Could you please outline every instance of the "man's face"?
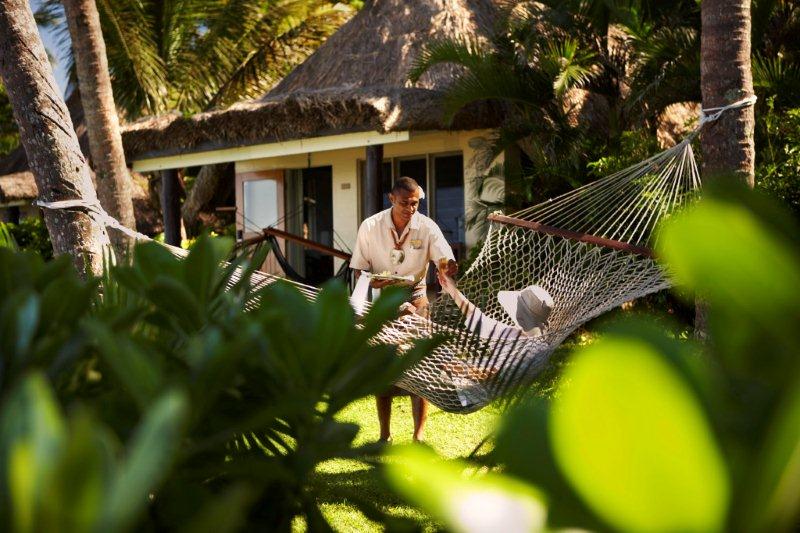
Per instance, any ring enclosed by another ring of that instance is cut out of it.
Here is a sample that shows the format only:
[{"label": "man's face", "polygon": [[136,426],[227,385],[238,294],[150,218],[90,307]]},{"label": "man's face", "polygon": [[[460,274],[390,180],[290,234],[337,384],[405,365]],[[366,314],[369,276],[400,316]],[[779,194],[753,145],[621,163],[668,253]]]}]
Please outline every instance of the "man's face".
[{"label": "man's face", "polygon": [[394,214],[403,221],[408,222],[416,212],[419,206],[420,200],[420,191],[418,187],[413,193],[402,189],[396,193],[390,193],[389,198],[392,205],[392,209]]}]

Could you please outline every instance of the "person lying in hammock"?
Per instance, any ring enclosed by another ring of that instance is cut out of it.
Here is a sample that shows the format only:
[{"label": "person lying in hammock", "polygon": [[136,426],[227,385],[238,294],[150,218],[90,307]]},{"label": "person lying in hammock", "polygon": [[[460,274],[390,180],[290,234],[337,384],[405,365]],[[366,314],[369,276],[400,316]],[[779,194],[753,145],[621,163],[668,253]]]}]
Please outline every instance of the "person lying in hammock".
[{"label": "person lying in hammock", "polygon": [[458,289],[454,280],[440,270],[437,275],[444,292],[451,296],[456,304],[465,316],[467,326],[482,337],[509,340],[515,340],[521,337],[539,337],[543,334],[554,305],[553,299],[545,289],[537,285],[531,285],[519,291],[499,291],[497,297],[500,304],[515,324],[507,324],[494,319],[486,315],[464,296]]}]

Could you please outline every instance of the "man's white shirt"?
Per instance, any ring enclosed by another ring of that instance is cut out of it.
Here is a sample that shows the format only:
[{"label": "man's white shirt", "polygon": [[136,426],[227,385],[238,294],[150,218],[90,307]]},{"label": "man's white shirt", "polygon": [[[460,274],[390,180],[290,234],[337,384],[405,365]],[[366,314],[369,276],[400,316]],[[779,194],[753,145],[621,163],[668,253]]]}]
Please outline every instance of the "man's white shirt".
[{"label": "man's white shirt", "polygon": [[[419,281],[413,292],[418,293],[425,287],[425,275],[430,261],[438,262],[442,258],[454,260],[453,252],[436,223],[428,217],[418,212],[414,214],[401,235],[397,234],[391,218],[391,207],[364,220],[359,229],[355,246],[350,262],[350,268],[377,273],[389,272],[401,276],[412,276]],[[398,264],[392,264],[392,253],[396,242],[401,244],[404,260]]]}]

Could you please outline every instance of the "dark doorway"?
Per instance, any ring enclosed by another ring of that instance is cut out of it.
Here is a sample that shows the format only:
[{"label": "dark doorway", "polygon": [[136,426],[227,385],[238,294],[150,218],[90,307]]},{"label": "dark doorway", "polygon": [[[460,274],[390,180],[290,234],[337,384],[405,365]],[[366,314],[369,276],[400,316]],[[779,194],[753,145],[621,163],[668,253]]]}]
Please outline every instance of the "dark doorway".
[{"label": "dark doorway", "polygon": [[[400,159],[398,162],[398,177],[409,177],[413,179],[428,193],[427,188],[427,159],[423,157],[411,159]],[[420,201],[419,212],[428,215],[427,197]]]},{"label": "dark doorway", "polygon": [[[326,166],[291,171],[287,184],[287,231],[302,237],[332,247],[333,243],[332,171],[332,167]],[[287,256],[294,269],[314,285],[319,284],[331,278],[334,273],[333,257],[292,243],[287,243]]]}]

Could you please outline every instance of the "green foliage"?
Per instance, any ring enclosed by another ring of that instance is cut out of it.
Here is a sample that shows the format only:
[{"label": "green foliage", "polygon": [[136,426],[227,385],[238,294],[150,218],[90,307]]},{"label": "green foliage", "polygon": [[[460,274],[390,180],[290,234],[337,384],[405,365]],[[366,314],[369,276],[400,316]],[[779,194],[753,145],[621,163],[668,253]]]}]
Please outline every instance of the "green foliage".
[{"label": "green foliage", "polygon": [[13,250],[17,250],[17,244],[9,227],[7,223],[0,222],[0,248],[9,248]]},{"label": "green foliage", "polygon": [[4,85],[0,81],[0,157],[4,157],[7,155],[19,145],[19,136],[16,124],[13,118],[13,112]]},{"label": "green foliage", "polygon": [[[497,156],[505,151],[506,208],[514,210],[560,193],[585,182],[590,175],[584,161],[597,159],[601,154],[622,159],[626,157],[624,133],[628,129],[647,130],[648,122],[669,104],[699,98],[699,43],[697,36],[700,15],[696,3],[679,0],[668,2],[510,2],[505,5],[500,22],[489,43],[482,44],[468,35],[458,40],[433,40],[420,55],[410,75],[412,82],[439,64],[454,64],[463,67],[444,99],[445,114],[449,119],[470,103],[487,100],[497,102],[505,111],[507,119],[479,152],[479,171],[486,173]],[[517,148],[524,154],[519,162],[514,154]]]},{"label": "green foliage", "polygon": [[[253,293],[247,279],[264,257],[220,267],[230,250],[231,241],[201,237],[182,261],[154,242],[137,247],[130,264],[109,267],[102,280],[80,281],[66,257],[46,263],[37,254],[0,249],[0,399],[0,468],[3,472],[0,511],[15,531],[48,530],[57,522],[70,532],[145,529],[203,531],[269,529],[288,530],[294,517],[301,514],[310,528],[328,529],[315,498],[311,475],[320,462],[334,458],[353,458],[372,451],[373,447],[352,448],[358,426],[336,420],[336,415],[353,400],[385,389],[402,371],[437,344],[436,338],[418,342],[398,358],[396,348],[368,342],[386,321],[394,316],[403,295],[389,292],[357,324],[343,285],[328,285],[312,304],[296,288],[278,282]],[[244,276],[235,275],[236,265],[244,269]],[[60,414],[69,406],[70,416]]]},{"label": "green foliage", "polygon": [[620,148],[617,153],[604,156],[597,160],[587,164],[588,169],[597,178],[608,176],[647,159],[660,150],[655,136],[645,129],[634,130],[622,132],[619,140]]},{"label": "green foliage", "polygon": [[757,116],[756,141],[758,146],[756,170],[756,186],[780,199],[796,213],[800,215],[800,156],[800,108],[786,109],[776,108],[775,98],[770,98],[766,104],[766,112]]},{"label": "green foliage", "polygon": [[13,239],[18,248],[35,252],[45,259],[51,259],[53,256],[53,250],[48,231],[43,219],[38,217],[28,217],[21,220],[18,224],[12,223],[5,223],[5,227],[7,231]]},{"label": "green foliage", "polygon": [[[114,2],[98,2],[115,101],[129,119],[171,111],[190,114],[220,106],[226,106],[243,98],[260,96],[307,56],[350,16],[351,10],[347,5],[323,0],[249,0],[233,2],[202,2],[187,0],[121,0]],[[36,13],[40,22],[54,27],[66,38],[68,34],[62,8],[57,0],[47,0]]]},{"label": "green foliage", "polygon": [[[716,531],[734,529],[753,531],[794,531],[800,512],[797,496],[800,467],[796,457],[800,448],[800,337],[796,322],[800,312],[800,250],[797,224],[767,198],[727,185],[726,189],[712,190],[697,206],[671,219],[662,230],[659,252],[685,295],[700,292],[709,304],[710,345],[700,345],[671,336],[651,321],[629,320],[610,326],[597,342],[577,350],[564,373],[554,399],[526,401],[503,419],[492,461],[504,466],[504,475],[529,482],[544,494],[537,500],[547,507],[548,528]],[[432,460],[416,451],[394,453],[388,480],[410,500],[439,516],[454,530],[465,531],[464,518],[494,516],[486,529],[501,525],[509,514],[523,516],[518,489],[510,487],[494,473],[465,479],[463,464],[429,467],[444,490],[426,498],[413,494],[401,474],[408,468],[414,474]]]}]

